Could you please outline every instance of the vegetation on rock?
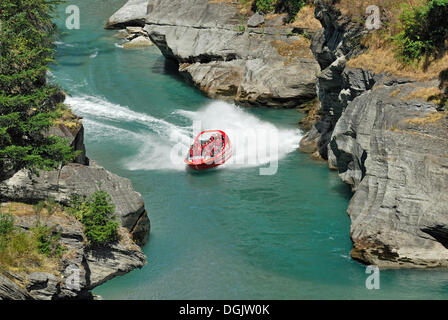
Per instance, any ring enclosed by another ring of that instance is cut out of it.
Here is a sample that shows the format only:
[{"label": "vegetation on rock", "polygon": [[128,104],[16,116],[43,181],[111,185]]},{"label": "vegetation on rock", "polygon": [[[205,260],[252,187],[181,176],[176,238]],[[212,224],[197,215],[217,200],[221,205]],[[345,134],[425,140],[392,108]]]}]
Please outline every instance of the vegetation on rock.
[{"label": "vegetation on rock", "polygon": [[419,61],[423,58],[437,57],[442,55],[448,48],[448,19],[448,0],[429,0],[427,3],[420,6],[413,7],[409,5],[405,4],[400,17],[402,31],[395,36],[394,39],[398,48],[398,57],[406,63],[410,63],[416,60]]},{"label": "vegetation on rock", "polygon": [[118,231],[119,225],[114,214],[115,209],[109,195],[103,191],[97,191],[88,199],[82,197],[78,197],[72,200],[71,207],[71,212],[84,226],[84,231],[89,241],[92,246],[103,246],[119,240],[119,235]]},{"label": "vegetation on rock", "polygon": [[76,154],[64,139],[58,137],[46,135],[47,129],[53,125],[53,121],[59,116],[57,110],[63,99],[63,94],[58,87],[51,86],[46,83],[47,64],[52,61],[54,53],[53,43],[54,37],[54,26],[52,22],[52,15],[56,5],[60,1],[48,0],[9,0],[0,2],[0,19],[2,23],[0,34],[0,178],[8,171],[15,171],[26,168],[36,171],[36,169],[52,169],[73,159]]},{"label": "vegetation on rock", "polygon": [[255,5],[257,12],[266,13],[274,11],[278,13],[284,12],[288,13],[288,21],[293,21],[300,9],[305,6],[306,3],[311,3],[311,1],[301,0],[256,0]]},{"label": "vegetation on rock", "polygon": [[357,6],[350,0],[338,0],[337,8],[344,14],[351,17],[352,21],[365,21],[365,8],[361,5],[374,4],[380,7],[382,26],[381,30],[373,30],[366,34],[361,40],[362,53],[350,59],[347,64],[349,67],[369,70],[377,74],[382,73],[404,78],[409,78],[418,81],[440,80],[440,86],[420,91],[416,98],[433,102],[439,105],[440,110],[447,106],[448,94],[446,88],[448,69],[448,22],[446,18],[448,11],[448,0],[410,0],[406,2],[401,0],[381,1],[383,0],[361,1]]},{"label": "vegetation on rock", "polygon": [[17,271],[46,271],[56,269],[60,259],[66,248],[59,242],[61,235],[55,231],[53,227],[50,227],[41,222],[41,218],[52,214],[54,207],[52,203],[41,202],[31,208],[36,217],[36,221],[35,225],[28,229],[24,229],[14,224],[14,214],[8,213],[0,212],[0,270],[7,269]]}]

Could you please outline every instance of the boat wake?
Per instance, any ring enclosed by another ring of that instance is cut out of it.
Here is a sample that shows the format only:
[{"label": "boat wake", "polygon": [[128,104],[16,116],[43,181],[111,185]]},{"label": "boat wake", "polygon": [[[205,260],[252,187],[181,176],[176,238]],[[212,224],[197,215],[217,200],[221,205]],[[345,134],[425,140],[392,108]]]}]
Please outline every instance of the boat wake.
[{"label": "boat wake", "polygon": [[82,116],[89,142],[102,143],[111,143],[137,151],[123,159],[123,165],[130,170],[185,170],[184,158],[194,138],[200,131],[217,129],[225,131],[228,135],[232,144],[232,157],[221,168],[236,169],[240,168],[261,166],[277,161],[297,149],[301,136],[300,129],[290,129],[278,128],[271,123],[260,119],[247,111],[230,103],[219,101],[215,101],[196,111],[176,110],[170,115],[169,120],[159,119],[148,114],[133,111],[127,107],[111,103],[104,99],[88,96],[67,97],[66,102],[78,116]]}]

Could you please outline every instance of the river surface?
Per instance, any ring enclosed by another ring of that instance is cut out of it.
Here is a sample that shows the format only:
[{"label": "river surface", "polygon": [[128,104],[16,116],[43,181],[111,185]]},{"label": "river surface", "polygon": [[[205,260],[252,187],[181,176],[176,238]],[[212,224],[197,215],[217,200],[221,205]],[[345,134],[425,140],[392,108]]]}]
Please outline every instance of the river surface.
[{"label": "river surface", "polygon": [[[230,103],[210,100],[180,77],[175,66],[165,60],[156,47],[140,50],[127,50],[120,47],[123,41],[115,36],[116,32],[102,29],[108,17],[123,4],[125,0],[76,0],[69,3],[80,7],[81,25],[80,30],[68,30],[65,25],[65,5],[59,8],[59,16],[56,21],[61,32],[57,45],[56,63],[52,65],[49,79],[63,88],[69,95],[67,102],[76,114],[82,116],[86,131],[85,140],[89,157],[108,169],[131,180],[135,189],[142,194],[152,223],[150,241],[143,249],[149,261],[145,267],[109,281],[93,291],[106,299],[373,299],[448,298],[448,273],[444,271],[389,270],[380,272],[380,290],[366,289],[366,267],[350,259],[350,221],[346,212],[351,193],[335,173],[330,171],[326,164],[312,161],[297,149],[302,132],[296,126],[302,115],[294,110],[272,110],[265,108],[239,108]],[[233,158],[241,160],[209,172],[196,173],[186,170],[181,158],[171,151],[179,148],[185,154],[198,122],[205,129],[225,129],[230,131],[229,135],[239,146]],[[253,150],[244,129],[250,129],[252,134],[261,135],[265,132],[275,132],[276,139],[258,139],[267,142],[267,149],[278,146],[277,152],[264,156]],[[278,168],[276,175],[260,175],[260,168],[268,168],[277,162]],[[255,152],[260,162],[250,162]]]}]

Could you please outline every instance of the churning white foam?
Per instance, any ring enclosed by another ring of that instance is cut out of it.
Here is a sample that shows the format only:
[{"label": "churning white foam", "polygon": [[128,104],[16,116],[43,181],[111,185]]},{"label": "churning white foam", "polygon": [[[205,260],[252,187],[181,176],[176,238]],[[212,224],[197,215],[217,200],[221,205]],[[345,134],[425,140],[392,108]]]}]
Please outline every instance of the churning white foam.
[{"label": "churning white foam", "polygon": [[[109,140],[115,143],[135,147],[136,153],[123,160],[124,165],[131,170],[158,170],[162,169],[179,170],[185,170],[184,158],[194,138],[203,130],[222,130],[227,133],[232,144],[232,156],[222,168],[235,169],[245,167],[261,166],[277,161],[291,152],[297,149],[301,136],[299,129],[291,129],[279,128],[267,121],[262,120],[243,109],[227,102],[215,101],[196,111],[177,110],[172,113],[173,116],[180,117],[192,125],[186,126],[179,126],[168,121],[130,110],[128,107],[118,105],[96,97],[87,96],[67,97],[66,103],[70,105],[74,112],[83,117],[89,139],[105,142]],[[139,124],[139,130],[126,124]]]}]

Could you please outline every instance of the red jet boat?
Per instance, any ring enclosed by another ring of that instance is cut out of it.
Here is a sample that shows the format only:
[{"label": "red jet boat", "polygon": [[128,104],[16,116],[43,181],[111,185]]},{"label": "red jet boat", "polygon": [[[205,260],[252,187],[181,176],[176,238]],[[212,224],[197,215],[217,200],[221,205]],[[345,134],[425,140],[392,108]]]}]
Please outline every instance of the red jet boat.
[{"label": "red jet boat", "polygon": [[231,144],[229,139],[225,132],[218,130],[210,130],[199,133],[190,149],[186,159],[184,160],[188,167],[195,170],[203,170],[219,166],[225,163],[231,156]]}]

